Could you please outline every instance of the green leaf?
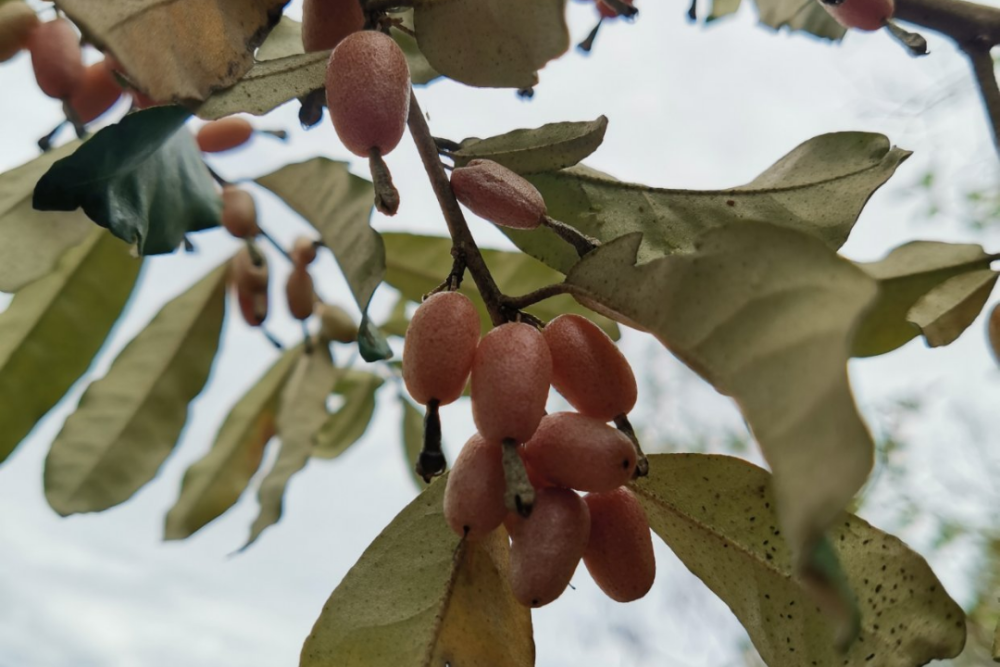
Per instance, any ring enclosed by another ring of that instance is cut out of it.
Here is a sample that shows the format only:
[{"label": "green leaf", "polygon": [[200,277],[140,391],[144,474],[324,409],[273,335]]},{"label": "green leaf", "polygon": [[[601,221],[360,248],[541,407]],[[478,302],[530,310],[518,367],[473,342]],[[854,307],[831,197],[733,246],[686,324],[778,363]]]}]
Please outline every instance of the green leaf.
[{"label": "green leaf", "polygon": [[142,255],[169,253],[177,249],[187,233],[216,226],[220,223],[221,200],[192,135],[182,127],[190,114],[180,107],[158,107],[126,116],[117,124],[102,129],[70,156],[58,161],[39,181],[34,192],[33,206],[39,210],[74,211],[81,207],[89,218],[128,243],[135,244]]},{"label": "green leaf", "polygon": [[739,8],[741,4],[741,0],[712,0],[710,13],[706,19],[707,23],[735,13]]},{"label": "green leaf", "polygon": [[[406,57],[410,73],[411,81],[414,85],[424,85],[441,76],[429,63],[426,58],[420,50],[415,38],[393,26],[390,33],[401,49]],[[413,9],[404,12],[392,15],[393,18],[401,20],[403,26],[413,31]]]},{"label": "green leaf", "polygon": [[336,412],[330,415],[315,434],[313,438],[316,448],[311,454],[317,458],[330,459],[338,457],[363,436],[370,423],[376,407],[376,393],[384,381],[378,376],[364,371],[348,370],[339,376],[334,392],[343,397],[343,404]]},{"label": "green leaf", "polygon": [[[740,222],[764,222],[797,230],[816,236],[835,249],[844,243],[868,199],[911,153],[891,147],[887,138],[878,134],[846,132],[822,135],[800,145],[747,185],[726,190],[707,191],[671,190],[621,182],[582,165],[557,172],[530,176],[529,180],[542,192],[551,216],[605,242],[636,231],[644,233],[639,259],[643,262],[673,253],[692,251],[696,239],[708,229]],[[549,230],[520,231],[501,228],[520,248],[559,271],[568,272],[577,259],[569,246]]]},{"label": "green leaf", "polygon": [[63,254],[70,248],[85,242],[93,226],[82,213],[47,212],[35,211],[32,206],[32,194],[36,183],[55,161],[72,154],[81,144],[75,141],[44,154],[20,167],[0,174],[0,292],[15,292],[52,271]]},{"label": "green leaf", "polygon": [[841,39],[846,33],[846,29],[842,26],[818,3],[795,0],[756,0],[760,22],[777,30],[786,27],[793,31],[803,31],[819,37],[836,41]]},{"label": "green leaf", "polygon": [[256,53],[256,62],[255,67],[264,61],[275,60],[305,54],[302,38],[302,26],[301,22],[282,16],[279,22],[274,27]]},{"label": "green leaf", "polygon": [[374,292],[382,281],[385,271],[385,250],[382,238],[369,224],[374,200],[374,190],[371,182],[349,173],[347,164],[320,157],[283,167],[277,171],[257,179],[257,183],[270,190],[284,201],[319,232],[324,242],[333,252],[359,306],[364,314]]},{"label": "green leaf", "polygon": [[253,53],[277,22],[288,0],[245,0],[235,1],[173,0],[169,2],[121,0],[106,0],[96,3],[89,0],[59,0],[59,6],[82,30],[90,42],[112,53],[139,88],[153,99],[162,101],[205,100],[212,91],[235,84],[254,63]]},{"label": "green leaf", "polygon": [[91,226],[89,234],[83,242],[67,251],[58,262],[53,272],[21,289],[0,317],[0,425],[0,461],[4,460],[39,421],[86,371],[124,308],[138,276],[141,263],[130,256],[127,246],[107,233]]},{"label": "green leaf", "polygon": [[408,400],[401,395],[400,402],[402,409],[402,417],[401,428],[404,460],[411,477],[418,488],[423,489],[426,485],[422,478],[416,473],[415,466],[423,446],[424,427],[423,423],[424,417],[423,413]]},{"label": "green leaf", "polygon": [[217,352],[224,315],[227,262],[164,306],[147,327],[122,350],[104,377],[92,383],[84,393],[75,412],[69,416],[53,444],[45,462],[44,481],[46,497],[51,507],[61,515],[100,511],[123,502],[153,478],[174,447],[187,420],[189,403],[203,390]]},{"label": "green leaf", "polygon": [[[447,238],[398,233],[383,234],[386,247],[388,264],[385,279],[387,283],[401,292],[407,299],[419,303],[423,295],[433,289],[446,277],[451,267],[451,241]],[[562,276],[522,253],[483,249],[482,253],[499,286],[506,294],[519,295],[552,283],[561,282]],[[530,313],[547,321],[561,314],[571,312],[586,315],[616,340],[619,336],[618,327],[614,322],[579,305],[570,297],[562,295],[544,301],[525,310]],[[463,281],[461,291],[472,299],[480,313],[484,333],[492,328],[486,309],[472,280]]]},{"label": "green leaf", "polygon": [[213,120],[238,113],[246,113],[261,116],[275,110],[283,104],[302,97],[322,88],[326,79],[326,63],[330,56],[329,50],[315,53],[307,53],[258,63],[232,87],[213,94],[195,113],[206,120]]},{"label": "green leaf", "polygon": [[975,320],[983,309],[997,281],[998,273],[985,269],[956,276],[935,287],[920,298],[908,313],[907,320],[919,328],[927,343],[931,347],[948,345],[955,341]]},{"label": "green leaf", "polygon": [[638,235],[625,236],[586,255],[566,279],[587,292],[586,303],[593,301],[654,334],[672,352],[721,392],[735,399],[775,474],[775,486],[783,528],[795,553],[805,561],[828,526],[862,486],[872,467],[873,442],[856,409],[845,368],[856,322],[877,295],[873,279],[812,236],[761,223],[742,223],[709,231],[691,254],[667,257],[636,265],[640,242]]},{"label": "green leaf", "polygon": [[570,36],[565,20],[565,0],[417,0],[414,4],[414,24],[420,49],[432,67],[445,76],[471,86],[528,88],[538,84],[537,71],[550,61],[566,52],[570,44]]},{"label": "green leaf", "polygon": [[650,455],[650,476],[634,483],[633,488],[647,514],[652,528],[695,575],[728,605],[746,629],[768,667],[801,667],[811,665],[846,667],[910,667],[958,655],[964,645],[966,632],[963,611],[948,595],[924,559],[897,538],[877,530],[856,515],[839,514],[829,534],[832,550],[861,606],[860,636],[843,655],[835,649],[828,618],[819,611],[794,568],[794,559],[781,536],[778,519],[774,511],[776,492],[771,475],[746,461],[726,456],[691,454]]},{"label": "green leaf", "polygon": [[529,667],[535,663],[530,611],[516,602],[509,588],[509,545],[502,527],[480,542],[463,542],[448,527],[443,516],[444,480],[437,480],[401,512],[372,543],[329,598],[301,652],[300,667],[426,667],[448,665],[467,667]]},{"label": "green leaf", "polygon": [[915,241],[898,247],[880,261],[858,265],[879,282],[879,297],[859,326],[852,347],[852,356],[865,357],[884,354],[898,348],[921,333],[907,318],[908,314],[921,298],[950,279],[963,274],[989,269],[990,258],[979,245],[920,241]]},{"label": "green leaf", "polygon": [[179,496],[166,518],[164,538],[168,540],[185,539],[221,515],[234,505],[259,467],[262,460],[265,447],[274,434],[279,395],[302,352],[301,346],[285,352],[266,373],[235,405],[226,417],[209,452],[185,471]]},{"label": "green leaf", "polygon": [[594,121],[550,123],[534,129],[521,129],[485,139],[466,139],[461,144],[461,148],[453,153],[456,166],[464,166],[473,159],[488,159],[499,163],[520,174],[526,174],[555,171],[575,165],[595,151],[603,142],[608,122],[604,115]]},{"label": "green leaf", "polygon": [[244,549],[255,541],[266,528],[277,523],[282,515],[284,494],[290,479],[306,466],[314,447],[313,436],[328,418],[327,399],[337,383],[338,375],[328,344],[315,345],[311,352],[300,356],[282,391],[277,416],[277,435],[280,442],[280,448],[272,468],[261,482],[258,492],[259,512],[251,527],[250,537]]}]

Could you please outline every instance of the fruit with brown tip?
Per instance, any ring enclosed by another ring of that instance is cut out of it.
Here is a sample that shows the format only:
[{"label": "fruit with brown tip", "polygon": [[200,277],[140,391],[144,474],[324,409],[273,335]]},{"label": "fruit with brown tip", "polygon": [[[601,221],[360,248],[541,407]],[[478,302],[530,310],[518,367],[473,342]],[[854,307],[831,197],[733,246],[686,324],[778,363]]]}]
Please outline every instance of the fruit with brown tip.
[{"label": "fruit with brown tip", "polygon": [[81,83],[85,69],[78,35],[70,22],[63,17],[37,25],[30,35],[27,46],[31,54],[31,59],[36,81],[43,93],[54,98],[64,100],[69,98]]},{"label": "fruit with brown tip", "polygon": [[5,62],[27,47],[32,33],[39,25],[39,20],[34,10],[26,3],[21,0],[10,0],[0,4],[0,62]]},{"label": "fruit with brown tip", "polygon": [[221,222],[223,227],[233,236],[237,238],[252,238],[260,232],[257,222],[257,214],[255,202],[251,194],[238,186],[227,184],[222,188],[222,195],[223,205]]},{"label": "fruit with brown tip", "polygon": [[122,97],[123,90],[104,61],[86,66],[80,84],[69,98],[69,105],[81,123],[87,124],[95,120],[107,111]]},{"label": "fruit with brown tip", "polygon": [[299,320],[306,320],[313,314],[315,299],[314,285],[313,280],[307,268],[303,266],[297,266],[290,272],[286,286],[286,296],[289,309],[293,317]]},{"label": "fruit with brown tip", "polygon": [[545,413],[545,406],[551,381],[552,363],[548,347],[542,334],[534,327],[525,323],[506,323],[492,330],[481,340],[475,354],[471,376],[471,392],[473,416],[478,430],[487,439],[497,441],[509,439],[519,443],[527,442],[531,438]]},{"label": "fruit with brown tip", "polygon": [[397,146],[405,130],[410,100],[410,75],[405,55],[392,38],[378,31],[362,31],[351,34],[342,40],[333,51],[328,62],[326,77],[327,103],[335,130],[347,149],[360,157],[370,157],[373,149],[384,156]]},{"label": "fruit with brown tip", "polygon": [[216,153],[231,150],[245,144],[251,137],[253,133],[253,126],[245,118],[237,116],[230,116],[224,118],[208,122],[199,129],[196,135],[196,139],[200,150],[206,153]]},{"label": "fruit with brown tip", "polygon": [[572,412],[559,412],[544,416],[532,438],[523,447],[522,455],[533,474],[559,486],[584,491],[600,492],[613,490],[627,483],[635,472],[637,456],[631,440],[618,430],[597,419]]},{"label": "fruit with brown tip", "polygon": [[471,540],[482,539],[501,524],[507,512],[504,500],[505,482],[500,443],[487,441],[477,433],[464,445],[448,476],[443,505],[445,518],[454,532]]},{"label": "fruit with brown tip", "polygon": [[497,225],[519,229],[534,229],[540,225],[546,213],[546,205],[540,192],[528,181],[508,168],[489,160],[477,159],[471,161],[465,166],[454,169],[451,178],[452,189],[457,199],[477,215]]},{"label": "fruit with brown tip", "polygon": [[821,4],[832,17],[844,27],[867,31],[874,31],[884,27],[886,21],[893,16],[895,8],[894,0],[844,0],[837,5],[820,0]]},{"label": "fruit with brown tip", "polygon": [[365,19],[359,0],[304,0],[302,12],[302,38],[304,50],[308,52],[322,51],[335,48],[349,34],[359,31],[364,27]]},{"label": "fruit with brown tip", "polygon": [[630,602],[641,598],[646,595],[654,582],[656,569],[650,527],[644,510],[634,494],[625,487],[608,492],[587,494],[584,498],[589,510],[591,522],[590,535],[583,557],[584,562],[593,579],[610,598],[619,602]]},{"label": "fruit with brown tip", "polygon": [[522,605],[536,608],[546,605],[558,598],[568,585],[584,553],[589,537],[591,521],[586,503],[573,491],[560,488],[545,488],[537,492],[533,511],[528,518],[518,517],[510,522],[512,542],[510,557],[510,583],[513,594]]},{"label": "fruit with brown tip", "polygon": [[587,318],[574,314],[564,314],[554,319],[544,328],[543,333],[552,355],[553,366],[552,385],[580,413],[607,422],[632,410],[637,400],[637,384],[629,363],[607,334]]},{"label": "fruit with brown tip", "polygon": [[480,331],[479,315],[469,298],[459,292],[440,292],[429,297],[418,307],[410,322],[405,335],[402,365],[403,379],[410,394],[417,402],[426,405],[434,399],[441,405],[452,403],[462,394],[476,355]]}]

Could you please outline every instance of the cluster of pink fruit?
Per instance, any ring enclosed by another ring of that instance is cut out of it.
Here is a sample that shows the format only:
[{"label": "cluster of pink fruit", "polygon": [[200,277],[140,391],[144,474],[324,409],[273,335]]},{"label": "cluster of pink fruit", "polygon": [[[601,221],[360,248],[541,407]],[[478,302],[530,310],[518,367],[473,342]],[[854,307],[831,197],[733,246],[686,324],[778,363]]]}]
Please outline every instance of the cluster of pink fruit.
[{"label": "cluster of pink fruit", "polygon": [[[607,423],[620,420],[635,404],[638,389],[627,361],[607,335],[587,318],[571,314],[558,317],[541,330],[522,321],[500,325],[480,339],[480,318],[470,299],[458,292],[439,292],[427,298],[415,312],[404,340],[403,377],[410,394],[428,409],[428,422],[435,421],[438,408],[460,398],[471,375],[471,401],[478,432],[466,443],[448,476],[443,513],[454,532],[470,540],[481,539],[504,523],[512,539],[510,584],[516,598],[525,606],[538,607],[557,599],[567,586],[581,558],[600,587],[614,600],[629,601],[642,597],[652,585],[655,569],[649,525],[639,501],[625,486],[638,472],[638,461],[645,463],[632,439]],[[440,448],[431,447],[422,452],[417,470],[428,477],[444,468]],[[545,413],[550,386],[554,387],[578,412]]]}]

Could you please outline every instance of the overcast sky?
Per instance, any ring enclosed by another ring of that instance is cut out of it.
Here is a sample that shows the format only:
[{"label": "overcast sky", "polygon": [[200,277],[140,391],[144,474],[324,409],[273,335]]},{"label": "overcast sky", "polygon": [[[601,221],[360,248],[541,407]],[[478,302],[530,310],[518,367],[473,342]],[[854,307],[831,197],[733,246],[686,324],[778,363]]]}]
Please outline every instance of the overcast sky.
[{"label": "overcast sky", "polygon": [[[250,492],[235,509],[184,543],[161,543],[163,516],[175,500],[184,469],[204,454],[228,409],[273,359],[275,352],[261,337],[230,317],[222,354],[176,451],[154,481],[127,503],[102,514],[60,519],[46,506],[40,484],[46,448],[87,383],[81,383],[0,469],[0,667],[218,667],[291,667],[327,596],[379,531],[416,493],[403,462],[392,386],[366,437],[336,462],[315,461],[290,484],[285,518],[245,553],[229,557],[243,542],[257,509]],[[708,28],[687,23],[681,3],[640,2],[640,21],[605,26],[590,57],[574,51],[544,69],[533,101],[522,101],[510,90],[479,90],[441,81],[417,92],[435,134],[458,140],[561,120],[611,119],[605,143],[588,163],[620,178],[667,187],[720,188],[747,182],[790,149],[814,135],[837,130],[876,130],[915,154],[871,201],[843,253],[854,259],[872,259],[913,238],[984,242],[993,252],[1000,248],[1000,233],[976,234],[951,219],[920,222],[921,203],[903,192],[933,166],[948,202],[966,187],[996,182],[996,161],[966,64],[943,39],[929,34],[933,56],[914,60],[884,34],[851,34],[842,46],[758,28],[752,6]],[[668,665],[708,667],[734,663],[745,635],[727,609],[658,544],[659,570],[654,591],[641,602],[621,606],[601,595],[581,567],[573,581],[577,588],[535,614],[538,665]],[[968,442],[996,440],[1000,376],[987,354],[982,322],[977,322],[957,344],[928,352],[919,340],[881,359],[851,362],[852,378],[865,411],[877,418],[877,407],[898,396],[919,394],[930,402],[909,435],[917,486],[937,493],[942,482],[970,490],[964,510],[975,517],[977,486],[991,482],[945,471],[939,463],[968,455]],[[644,336],[626,333],[623,346],[658,392],[640,396],[639,422],[664,438],[659,447],[684,450],[698,423],[713,437],[742,424],[734,408]],[[237,246],[223,232],[194,236],[199,252],[151,259],[141,281],[144,290],[110,340],[89,378],[100,377],[116,354],[167,299],[184,290]],[[0,170],[18,165],[37,155],[36,141],[61,119],[60,105],[37,91],[25,55],[0,67]],[[320,154],[352,162],[354,172],[367,176],[367,165],[345,152],[326,120],[306,137],[290,104],[256,123],[293,133],[289,145],[258,137],[248,149],[211,161],[229,180],[260,175],[284,164]],[[404,202],[397,217],[375,219],[376,229],[445,234],[445,228],[413,146],[407,139],[387,158]],[[933,562],[946,586],[961,601],[969,599],[968,576],[975,566],[971,548],[959,546]],[[255,190],[264,226],[287,244],[307,227],[270,195]],[[467,403],[445,409],[447,449],[454,453],[472,431]],[[324,256],[317,273],[323,294],[351,308],[350,294],[332,261]],[[593,7],[571,2],[569,12],[574,42],[582,39],[594,24]],[[472,230],[485,245],[509,247],[501,233],[476,220]],[[932,533],[920,522],[904,534],[915,547],[926,549]],[[298,329],[275,316],[275,334],[292,343]],[[378,293],[375,312],[384,312],[393,301],[391,289]],[[273,257],[274,285],[283,285],[285,266]]]}]

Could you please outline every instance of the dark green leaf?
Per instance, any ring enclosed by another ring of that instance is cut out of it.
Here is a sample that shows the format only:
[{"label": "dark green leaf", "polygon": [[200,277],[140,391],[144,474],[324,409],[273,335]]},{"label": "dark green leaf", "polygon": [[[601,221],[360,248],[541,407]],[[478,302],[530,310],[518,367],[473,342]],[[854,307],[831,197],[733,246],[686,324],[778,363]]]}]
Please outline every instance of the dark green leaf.
[{"label": "dark green leaf", "polygon": [[314,439],[316,447],[312,453],[316,458],[331,459],[338,457],[363,436],[370,423],[376,407],[376,392],[384,382],[379,376],[363,371],[349,370],[342,373],[339,377],[334,391],[343,397],[343,403],[339,410],[330,415],[315,434]]},{"label": "dark green leaf", "polygon": [[456,166],[463,166],[473,159],[488,159],[499,163],[520,174],[528,174],[555,171],[575,165],[595,151],[603,141],[608,122],[604,115],[594,121],[588,122],[564,122],[547,124],[535,129],[521,129],[485,139],[467,139],[462,142],[461,148],[453,153]]},{"label": "dark green leaf", "polygon": [[4,460],[39,421],[86,371],[121,313],[133,289],[142,263],[130,256],[127,246],[106,232],[91,226],[89,234],[81,244],[72,248],[61,257],[52,273],[20,290],[6,310],[0,313],[0,425],[0,461]]},{"label": "dark green leaf", "polygon": [[187,233],[218,226],[221,213],[221,199],[192,136],[183,126],[190,113],[178,107],[159,107],[126,116],[121,122],[103,129],[70,156],[58,161],[39,181],[34,192],[33,206],[39,210],[74,211],[81,207],[90,219],[136,247],[141,255],[168,253],[178,249]]},{"label": "dark green leaf", "polygon": [[368,362],[374,362],[389,359],[394,355],[384,334],[371,320],[366,310],[362,317],[358,332],[358,341],[359,351],[363,359]]}]

